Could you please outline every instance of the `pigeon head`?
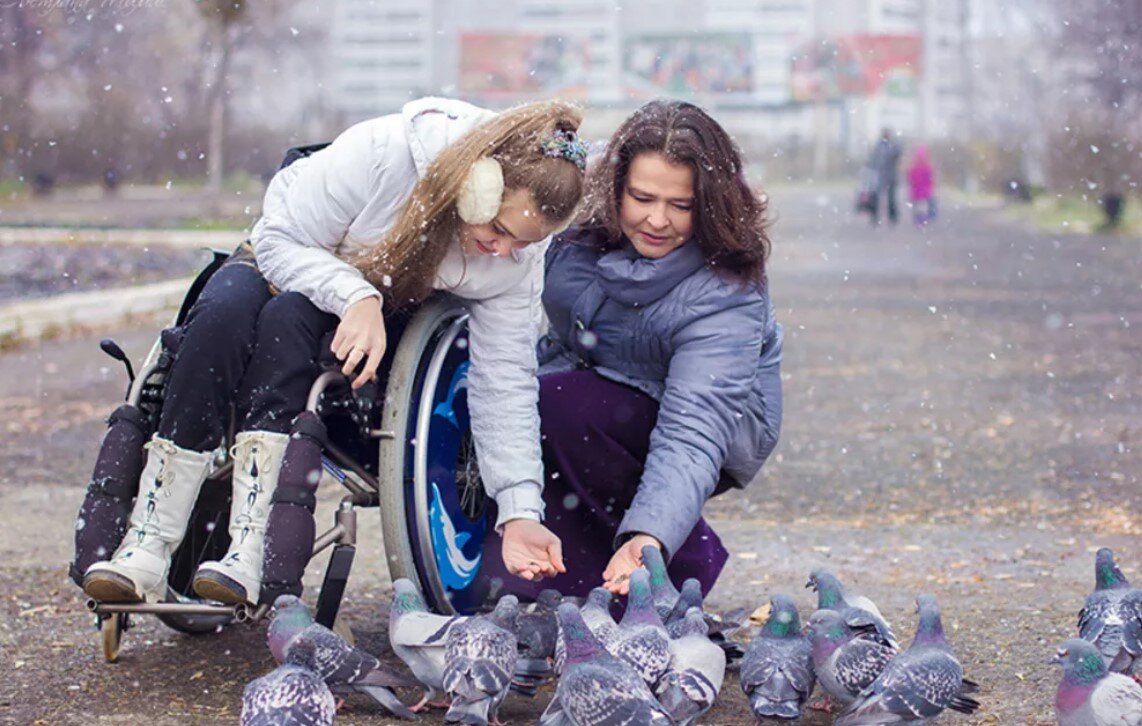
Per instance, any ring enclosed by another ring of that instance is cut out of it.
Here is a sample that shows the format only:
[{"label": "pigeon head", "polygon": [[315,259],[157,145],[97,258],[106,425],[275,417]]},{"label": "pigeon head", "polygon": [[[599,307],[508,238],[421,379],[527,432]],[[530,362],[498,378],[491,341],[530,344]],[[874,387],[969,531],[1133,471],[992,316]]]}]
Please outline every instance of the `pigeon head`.
[{"label": "pigeon head", "polygon": [[1129,582],[1117,565],[1112,550],[1108,548],[1102,548],[1097,551],[1095,564],[1096,590],[1118,589],[1129,587]]},{"label": "pigeon head", "polygon": [[1102,679],[1107,673],[1106,665],[1095,645],[1082,639],[1071,639],[1061,643],[1052,661],[1057,664],[1061,664],[1064,674],[1064,682],[1079,685],[1091,685]]},{"label": "pigeon head", "polygon": [[412,581],[406,578],[400,578],[394,582],[394,597],[391,610],[398,615],[410,612],[427,612],[428,608],[421,594]]},{"label": "pigeon head", "polygon": [[688,578],[683,584],[679,597],[690,607],[701,607],[703,598],[702,597],[700,582],[695,578]]},{"label": "pigeon head", "polygon": [[273,616],[267,631],[267,642],[272,653],[279,664],[284,662],[287,646],[296,635],[306,628],[312,625],[314,621],[306,605],[297,597],[293,595],[281,595],[275,601],[273,607]]},{"label": "pigeon head", "polygon": [[643,568],[638,568],[633,571],[630,577],[628,601],[620,626],[628,626],[636,624],[658,624],[661,628],[661,620],[655,608],[651,589],[649,572]]},{"label": "pigeon head", "polygon": [[690,607],[686,612],[685,616],[678,628],[676,637],[683,637],[689,635],[696,635],[704,637],[708,635],[708,627],[703,613],[701,609],[697,607]]},{"label": "pigeon head", "polygon": [[492,621],[499,627],[515,633],[517,618],[519,614],[519,605],[518,598],[514,595],[509,594],[502,597],[498,602],[495,609],[491,615]]},{"label": "pigeon head", "polygon": [[537,605],[540,610],[545,610],[554,612],[561,602],[563,597],[559,591],[554,589],[544,589],[538,595],[536,601]]},{"label": "pigeon head", "polygon": [[585,604],[609,612],[613,598],[612,594],[605,587],[596,587],[591,590],[588,595]]},{"label": "pigeon head", "polygon": [[923,643],[946,643],[940,609],[935,597],[929,594],[921,594],[916,597],[916,606],[919,618],[914,642]]},{"label": "pigeon head", "polygon": [[819,640],[840,643],[848,637],[848,628],[841,613],[833,610],[822,609],[814,612],[806,623],[806,631],[815,641]]},{"label": "pigeon head", "polygon": [[825,569],[816,569],[810,575],[805,587],[814,589],[818,595],[818,609],[834,609],[839,607],[843,600],[845,592],[841,582],[829,571]]},{"label": "pigeon head", "polygon": [[590,660],[605,652],[603,648],[587,626],[577,608],[571,603],[564,603],[557,608],[557,616],[565,647],[567,665]]},{"label": "pigeon head", "polygon": [[776,638],[794,637],[800,634],[801,627],[798,610],[792,598],[783,594],[774,594],[770,600],[770,612],[763,628],[763,633]]}]

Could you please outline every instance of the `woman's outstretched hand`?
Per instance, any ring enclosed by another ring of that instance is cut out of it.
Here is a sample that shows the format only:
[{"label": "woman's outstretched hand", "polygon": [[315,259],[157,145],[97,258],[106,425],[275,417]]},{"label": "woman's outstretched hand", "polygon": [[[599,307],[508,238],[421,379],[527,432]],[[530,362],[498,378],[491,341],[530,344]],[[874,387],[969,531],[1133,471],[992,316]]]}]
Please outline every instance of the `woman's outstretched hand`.
[{"label": "woman's outstretched hand", "polygon": [[613,555],[603,575],[603,587],[615,595],[628,595],[630,574],[643,565],[641,551],[647,544],[661,550],[663,545],[653,536],[646,534],[636,534],[625,542]]},{"label": "woman's outstretched hand", "polygon": [[365,363],[360,373],[352,382],[352,389],[358,389],[374,378],[385,352],[387,341],[385,327],[379,299],[375,297],[368,297],[353,303],[347,310],[336,330],[331,346],[331,350],[337,359],[343,363],[342,373],[349,377],[364,359]]},{"label": "woman's outstretched hand", "polygon": [[562,557],[562,547],[561,540],[543,524],[532,519],[513,519],[504,524],[502,550],[502,558],[508,571],[526,580],[533,581],[566,572]]}]

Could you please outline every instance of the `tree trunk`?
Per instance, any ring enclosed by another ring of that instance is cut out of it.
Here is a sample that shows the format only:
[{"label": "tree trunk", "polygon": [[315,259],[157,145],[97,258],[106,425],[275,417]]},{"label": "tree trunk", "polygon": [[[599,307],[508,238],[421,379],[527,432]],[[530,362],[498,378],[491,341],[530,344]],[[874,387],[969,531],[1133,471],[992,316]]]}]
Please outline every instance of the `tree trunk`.
[{"label": "tree trunk", "polygon": [[214,62],[211,69],[207,101],[209,116],[209,124],[207,157],[208,191],[216,197],[221,194],[225,171],[225,144],[228,117],[227,110],[227,82],[228,68],[232,47],[228,26],[220,17],[213,21],[213,49]]}]

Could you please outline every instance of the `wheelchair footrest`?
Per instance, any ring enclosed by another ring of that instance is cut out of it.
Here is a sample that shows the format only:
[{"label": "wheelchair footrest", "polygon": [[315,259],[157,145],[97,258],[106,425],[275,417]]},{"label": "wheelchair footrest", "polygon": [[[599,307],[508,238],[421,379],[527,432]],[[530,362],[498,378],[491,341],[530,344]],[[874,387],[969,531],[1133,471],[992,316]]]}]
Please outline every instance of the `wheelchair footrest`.
[{"label": "wheelchair footrest", "polygon": [[318,599],[315,620],[322,625],[332,628],[338,614],[355,554],[355,545],[338,544],[333,548]]}]

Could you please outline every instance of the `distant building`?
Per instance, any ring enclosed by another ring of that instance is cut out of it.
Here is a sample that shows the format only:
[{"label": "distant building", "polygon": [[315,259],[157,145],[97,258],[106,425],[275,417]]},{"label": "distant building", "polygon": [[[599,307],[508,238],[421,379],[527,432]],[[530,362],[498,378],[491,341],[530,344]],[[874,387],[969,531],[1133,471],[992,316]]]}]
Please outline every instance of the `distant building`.
[{"label": "distant building", "polygon": [[334,79],[328,98],[345,122],[391,111],[413,97],[432,93],[468,98],[494,107],[554,96],[580,100],[591,107],[595,118],[617,119],[639,103],[658,96],[683,97],[715,109],[746,146],[772,139],[816,148],[818,157],[826,145],[859,156],[884,125],[898,130],[910,138],[943,138],[964,135],[971,88],[964,80],[969,61],[968,0],[623,0],[337,0],[331,35]]}]

